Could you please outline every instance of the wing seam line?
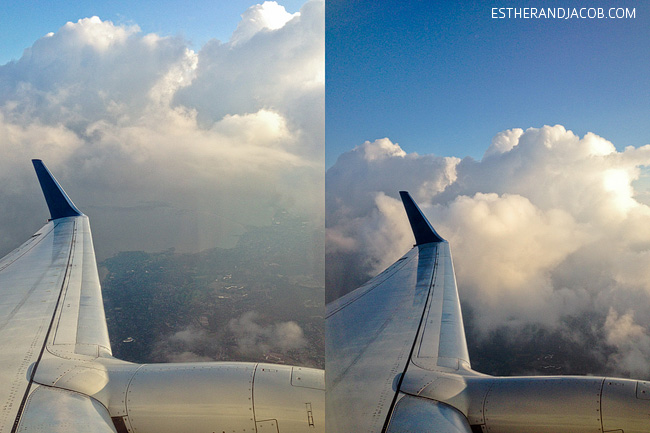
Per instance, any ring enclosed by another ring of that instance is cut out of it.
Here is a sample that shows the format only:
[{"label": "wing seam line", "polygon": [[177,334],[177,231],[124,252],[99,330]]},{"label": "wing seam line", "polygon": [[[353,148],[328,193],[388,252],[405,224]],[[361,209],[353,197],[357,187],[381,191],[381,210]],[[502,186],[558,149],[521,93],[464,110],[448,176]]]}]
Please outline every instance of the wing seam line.
[{"label": "wing seam line", "polygon": [[254,396],[254,387],[255,377],[257,373],[257,371],[259,367],[259,363],[256,363],[254,368],[253,371],[251,381],[251,406],[253,414],[253,422],[255,429],[256,433],[257,431],[257,418],[255,413]]},{"label": "wing seam line", "polygon": [[68,282],[71,270],[71,263],[76,241],[77,231],[77,221],[73,219],[73,230],[71,243],[66,268],[65,276],[62,282],[57,300],[47,333],[46,333],[40,353],[38,358],[35,362],[30,375],[29,382],[15,418],[11,433],[15,433],[16,432],[22,416],[29,394],[38,366],[41,360],[47,344],[61,299],[64,287]]},{"label": "wing seam line", "polygon": [[[402,383],[407,371],[417,344],[423,322],[427,311],[431,301],[431,296],[434,285],[433,283],[435,279],[438,267],[439,251],[438,245],[436,247],[435,256],[435,260],[432,274],[429,281],[429,286],[426,303],[420,319],[416,333],[416,337],[413,342],[406,364],[402,373],[396,386],[396,391],[388,411],[388,415],[385,420],[384,425],[381,431],[382,433],[386,433],[398,396],[399,396]],[[422,250],[418,251],[418,257],[420,252]]]}]

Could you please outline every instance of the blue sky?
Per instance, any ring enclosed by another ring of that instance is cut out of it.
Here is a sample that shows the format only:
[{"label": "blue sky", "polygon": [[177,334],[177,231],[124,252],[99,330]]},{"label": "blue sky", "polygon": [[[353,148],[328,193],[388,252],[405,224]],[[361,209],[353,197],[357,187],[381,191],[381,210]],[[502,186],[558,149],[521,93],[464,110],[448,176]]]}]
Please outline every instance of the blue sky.
[{"label": "blue sky", "polygon": [[[216,38],[226,42],[240,20],[240,16],[248,7],[259,2],[248,0],[202,0],[190,2],[183,2],[176,0],[143,1],[117,0],[92,2],[86,1],[72,1],[37,0],[33,1],[8,2],[3,5],[0,14],[0,65],[21,57],[24,49],[30,46],[39,38],[50,32],[55,32],[67,22],[97,15],[103,20],[109,20],[117,24],[137,24],[144,33],[156,33],[162,36],[181,35],[190,40],[194,49],[199,49],[208,39]],[[305,0],[287,0],[278,2],[291,13],[298,12]]]},{"label": "blue sky", "polygon": [[[620,149],[629,145],[638,146],[650,143],[650,9],[646,3],[617,2],[612,6],[635,8],[635,19],[582,19],[560,20],[526,19],[491,19],[491,6],[478,2],[406,2],[394,0],[379,2],[330,0],[326,6],[326,165],[331,166],[340,154],[366,141],[386,137],[400,144],[405,151],[480,159],[495,133],[506,129],[561,124],[581,136],[590,131],[607,138]],[[593,3],[565,1],[555,5],[559,7],[590,7]],[[539,7],[544,5],[533,2],[517,2],[520,6]],[[607,1],[592,5],[609,9]]]}]

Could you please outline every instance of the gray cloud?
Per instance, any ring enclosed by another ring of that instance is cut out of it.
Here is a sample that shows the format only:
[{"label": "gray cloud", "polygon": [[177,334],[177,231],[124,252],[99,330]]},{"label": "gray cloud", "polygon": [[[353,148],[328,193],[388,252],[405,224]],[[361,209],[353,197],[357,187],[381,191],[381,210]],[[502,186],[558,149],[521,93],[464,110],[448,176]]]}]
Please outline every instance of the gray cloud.
[{"label": "gray cloud", "polygon": [[218,336],[208,334],[205,330],[191,326],[186,328],[156,342],[152,352],[154,356],[163,359],[167,362],[198,362],[213,361],[218,358],[221,348],[220,343],[222,343]]},{"label": "gray cloud", "polygon": [[[380,271],[409,249],[413,241],[397,192],[402,189],[410,190],[438,231],[452,246],[461,297],[476,313],[473,319],[484,336],[495,329],[505,327],[515,330],[529,324],[571,335],[571,329],[563,329],[572,317],[593,317],[592,332],[607,337],[603,343],[615,349],[608,361],[610,370],[623,374],[650,375],[649,327],[643,318],[650,317],[650,224],[650,207],[642,201],[642,168],[650,163],[650,145],[639,148],[629,147],[620,152],[607,140],[590,132],[581,138],[559,125],[504,131],[496,136],[481,161],[407,153],[388,139],[367,142],[342,156],[326,175],[328,282],[329,298],[351,289],[361,280]],[[350,280],[348,267],[362,268],[365,273]]]},{"label": "gray cloud", "polygon": [[277,322],[254,311],[248,311],[235,318],[229,320],[226,326],[215,331],[210,331],[193,325],[164,337],[155,342],[152,354],[154,358],[163,359],[169,362],[198,362],[238,358],[242,356],[254,359],[261,359],[272,353],[285,355],[294,350],[306,348],[308,342],[300,325],[293,321]]},{"label": "gray cloud", "polygon": [[[36,41],[19,60],[0,66],[0,201],[0,253],[9,251],[36,230],[47,216],[29,160],[41,157],[81,209],[91,217],[99,259],[118,251],[134,249],[159,250],[173,247],[186,252],[217,246],[231,246],[247,224],[269,224],[276,208],[287,208],[321,221],[323,213],[323,162],[324,58],[323,1],[307,1],[299,14],[289,15],[280,5],[269,3],[246,10],[231,42],[211,41],[194,53],[183,38],[142,34],[137,26],[119,26],[96,17],[82,19]],[[157,203],[156,208],[141,204]]]},{"label": "gray cloud", "polygon": [[271,351],[276,352],[284,353],[289,350],[303,348],[307,343],[302,330],[298,324],[292,321],[275,323],[266,325],[259,324],[260,316],[256,311],[250,311],[241,315],[239,318],[231,319],[228,325],[229,330],[234,335],[239,351],[245,355],[259,355],[267,353]]}]

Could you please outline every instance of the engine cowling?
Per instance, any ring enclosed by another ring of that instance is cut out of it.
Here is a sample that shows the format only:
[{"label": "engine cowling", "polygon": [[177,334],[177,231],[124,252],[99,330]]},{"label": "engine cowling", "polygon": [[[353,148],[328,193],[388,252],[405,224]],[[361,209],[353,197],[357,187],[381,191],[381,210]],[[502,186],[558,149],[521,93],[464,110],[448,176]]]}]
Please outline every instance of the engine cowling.
[{"label": "engine cowling", "polygon": [[125,396],[126,414],[123,420],[128,429],[135,433],[176,433],[185,431],[198,432],[276,432],[281,433],[324,432],[324,380],[322,370],[269,364],[245,363],[193,363],[189,364],[155,364],[142,366],[131,379]]}]

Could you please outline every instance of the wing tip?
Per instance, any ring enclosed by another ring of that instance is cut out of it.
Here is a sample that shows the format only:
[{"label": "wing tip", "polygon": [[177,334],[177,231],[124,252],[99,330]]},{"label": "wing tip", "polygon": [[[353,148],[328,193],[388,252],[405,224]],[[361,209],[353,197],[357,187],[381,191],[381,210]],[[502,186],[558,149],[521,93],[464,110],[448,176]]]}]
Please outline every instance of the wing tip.
[{"label": "wing tip", "polygon": [[400,191],[399,193],[401,198],[414,235],[416,240],[416,245],[420,245],[428,243],[439,242],[443,242],[445,241],[435,230],[431,225],[418,206],[407,191]]},{"label": "wing tip", "polygon": [[73,203],[60,185],[45,165],[41,159],[31,159],[35,170],[44,196],[49,209],[52,220],[66,217],[77,216],[82,216],[83,214]]}]

